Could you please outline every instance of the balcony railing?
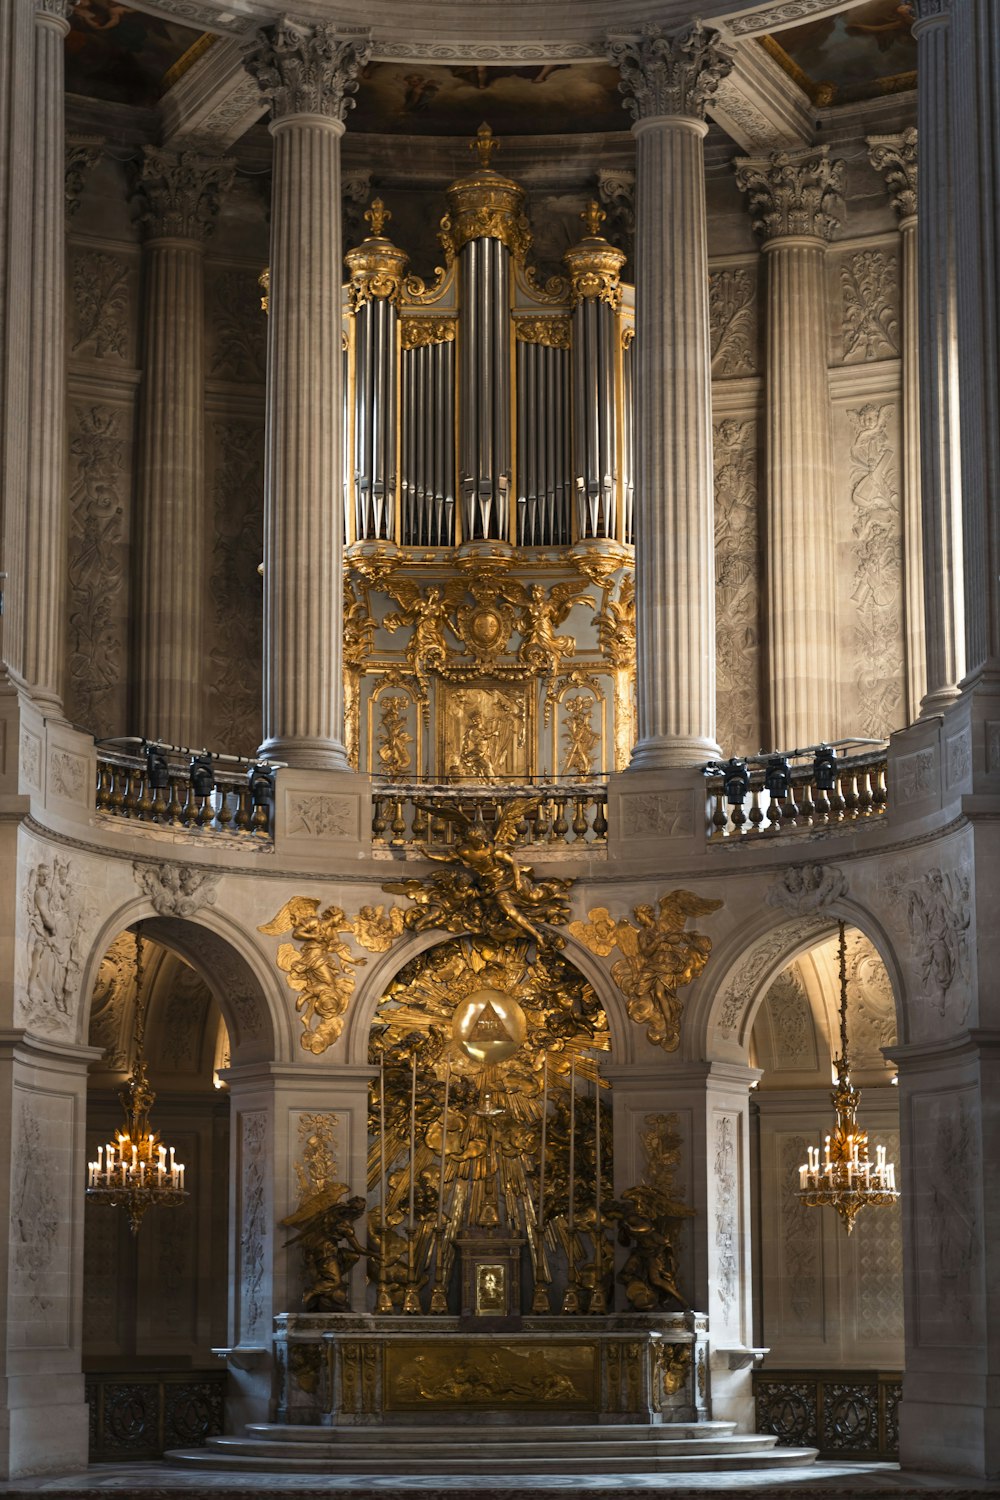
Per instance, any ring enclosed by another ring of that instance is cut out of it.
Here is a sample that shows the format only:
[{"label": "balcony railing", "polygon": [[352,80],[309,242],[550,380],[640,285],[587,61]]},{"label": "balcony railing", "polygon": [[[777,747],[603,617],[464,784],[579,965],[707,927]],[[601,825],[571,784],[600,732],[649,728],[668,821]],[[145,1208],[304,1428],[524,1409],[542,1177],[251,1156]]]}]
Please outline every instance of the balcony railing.
[{"label": "balcony railing", "polygon": [[[452,846],[464,817],[494,835],[505,812],[515,801],[530,799],[530,806],[521,810],[515,825],[517,844],[540,849],[569,846],[605,852],[607,836],[607,784],[600,782],[491,784],[487,786],[399,784],[376,786],[373,796],[372,838],[377,849],[403,851],[420,845],[444,849]],[[459,816],[447,816],[450,810]]]},{"label": "balcony railing", "polygon": [[732,783],[719,774],[709,774],[707,780],[709,803],[708,836],[711,843],[827,831],[885,816],[888,808],[887,753],[883,748],[837,761],[831,787],[818,786],[814,759],[789,766],[789,785],[785,797],[774,796],[765,788],[766,767],[747,765],[749,783],[739,800],[733,800]]},{"label": "balcony railing", "polygon": [[191,752],[157,746],[135,751],[98,744],[96,809],[99,814],[183,830],[237,836],[259,841],[272,837],[272,800],[265,784],[269,773],[262,767],[256,791],[248,778],[256,763],[232,757],[203,756],[201,769],[207,776],[193,769]]}]

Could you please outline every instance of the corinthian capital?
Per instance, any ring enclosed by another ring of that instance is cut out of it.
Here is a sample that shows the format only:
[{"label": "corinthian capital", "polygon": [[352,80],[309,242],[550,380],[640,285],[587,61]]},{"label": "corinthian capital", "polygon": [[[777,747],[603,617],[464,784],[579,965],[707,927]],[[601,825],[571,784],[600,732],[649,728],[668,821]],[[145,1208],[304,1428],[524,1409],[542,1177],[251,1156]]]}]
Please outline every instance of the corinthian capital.
[{"label": "corinthian capital", "polygon": [[822,147],[793,153],[777,152],[765,158],[739,158],[735,164],[739,188],[748,194],[753,227],[765,242],[784,237],[806,236],[831,240],[841,225],[844,213],[843,190],[845,175],[844,161],[828,159],[828,148]]},{"label": "corinthian capital", "polygon": [[916,128],[911,127],[901,134],[868,137],[869,159],[873,167],[882,174],[894,206],[901,220],[911,217],[917,213],[917,180],[918,168]]},{"label": "corinthian capital", "polygon": [[338,40],[334,23],[322,23],[308,28],[286,19],[260,32],[244,57],[245,67],[271,102],[272,114],[275,120],[300,114],[312,114],[342,121],[355,102],[351,96],[357,91],[359,75],[371,55],[370,43]]},{"label": "corinthian capital", "polygon": [[636,120],[665,116],[691,116],[703,120],[707,103],[734,66],[735,53],[724,45],[718,32],[696,22],[667,36],[652,22],[645,27],[640,37],[607,37],[607,53],[609,60],[620,69],[619,91],[624,95],[626,106]]},{"label": "corinthian capital", "polygon": [[229,187],[234,177],[234,166],[228,161],[204,157],[193,151],[177,153],[147,146],[133,186],[133,196],[138,206],[139,220],[149,238],[170,237],[204,240],[212,231],[222,195]]},{"label": "corinthian capital", "polygon": [[34,7],[36,19],[56,23],[62,31],[68,30],[70,16],[77,0],[34,0]]}]

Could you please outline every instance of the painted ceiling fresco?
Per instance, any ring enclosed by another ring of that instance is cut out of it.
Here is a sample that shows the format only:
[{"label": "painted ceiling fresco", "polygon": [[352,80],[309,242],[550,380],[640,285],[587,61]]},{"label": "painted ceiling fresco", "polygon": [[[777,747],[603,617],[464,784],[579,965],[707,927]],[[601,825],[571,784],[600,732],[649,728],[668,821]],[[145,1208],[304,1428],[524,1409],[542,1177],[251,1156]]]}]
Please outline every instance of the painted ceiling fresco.
[{"label": "painted ceiling fresco", "polygon": [[65,41],[67,91],[107,101],[143,106],[153,106],[173,79],[169,76],[193,46],[203,46],[199,31],[130,9],[116,0],[80,0],[71,13],[70,30]]},{"label": "painted ceiling fresco", "polygon": [[631,123],[617,88],[618,72],[608,65],[597,63],[570,66],[550,63],[518,68],[377,63],[366,68],[348,128],[370,132],[439,135],[474,135],[480,123],[486,118],[497,135],[530,135],[550,133],[627,131]]},{"label": "painted ceiling fresco", "polygon": [[805,22],[764,39],[764,45],[818,105],[842,103],[913,87],[918,46],[911,32],[913,5],[906,0],[866,0],[866,3],[832,17]]}]

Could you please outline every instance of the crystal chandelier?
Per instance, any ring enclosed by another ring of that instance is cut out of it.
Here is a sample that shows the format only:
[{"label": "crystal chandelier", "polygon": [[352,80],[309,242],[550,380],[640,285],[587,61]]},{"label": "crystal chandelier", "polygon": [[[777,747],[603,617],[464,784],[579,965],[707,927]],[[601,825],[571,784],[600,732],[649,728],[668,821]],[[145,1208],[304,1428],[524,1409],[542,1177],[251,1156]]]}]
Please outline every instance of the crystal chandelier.
[{"label": "crystal chandelier", "polygon": [[178,1207],[188,1195],[184,1186],[185,1167],[175,1161],[175,1149],[161,1144],[159,1135],[150,1128],[149,1114],[156,1097],[148,1081],[144,1051],[144,1039],[147,999],[143,991],[142,938],[135,932],[135,983],[134,1060],[128,1083],[119,1095],[126,1117],[125,1128],[117,1131],[114,1143],[98,1147],[97,1159],[88,1163],[87,1198],[111,1207],[124,1207],[128,1214],[131,1230],[135,1234],[147,1209],[155,1206]]},{"label": "crystal chandelier", "polygon": [[845,923],[839,921],[840,1024],[841,1056],[836,1059],[837,1085],[830,1097],[836,1112],[836,1124],[833,1133],[826,1136],[822,1167],[819,1147],[808,1147],[808,1162],[799,1167],[799,1187],[797,1195],[807,1206],[832,1206],[841,1217],[848,1234],[852,1232],[856,1215],[865,1205],[888,1206],[898,1201],[894,1164],[886,1161],[885,1146],[877,1146],[874,1166],[868,1156],[868,1134],[858,1127],[857,1115],[860,1093],[851,1083],[847,1044],[847,996]]}]

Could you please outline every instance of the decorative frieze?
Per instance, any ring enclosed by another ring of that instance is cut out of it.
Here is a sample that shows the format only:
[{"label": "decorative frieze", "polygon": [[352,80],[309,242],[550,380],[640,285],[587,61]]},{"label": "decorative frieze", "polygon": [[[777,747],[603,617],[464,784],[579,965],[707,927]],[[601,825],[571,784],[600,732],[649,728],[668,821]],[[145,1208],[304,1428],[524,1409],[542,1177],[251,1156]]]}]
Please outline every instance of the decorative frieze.
[{"label": "decorative frieze", "polygon": [[897,258],[881,250],[863,250],[852,254],[841,267],[840,278],[843,301],[842,331],[844,363],[852,363],[897,357],[900,353],[898,314],[899,267]]},{"label": "decorative frieze", "polygon": [[730,378],[754,374],[757,369],[757,308],[756,277],[747,267],[735,267],[716,271],[711,274],[709,284],[709,303],[712,369],[713,378]]},{"label": "decorative frieze", "polygon": [[78,356],[88,355],[99,360],[113,358],[126,363],[130,357],[131,276],[128,261],[110,253],[76,247],[70,255],[70,286],[74,324],[71,352]]},{"label": "decorative frieze", "polygon": [[902,580],[902,549],[899,487],[893,447],[887,425],[894,412],[894,406],[869,403],[848,413],[852,434],[850,453],[851,468],[853,588],[850,595],[853,606],[855,717],[850,730],[873,739],[885,738],[901,721],[904,690],[900,605]]},{"label": "decorative frieze", "polygon": [[717,720],[720,743],[733,753],[748,750],[761,742],[759,677],[760,627],[759,617],[756,422],[726,419],[716,425],[714,451],[715,475],[715,520]]},{"label": "decorative frieze", "polygon": [[125,614],[124,595],[127,553],[125,518],[128,490],[128,414],[122,409],[98,405],[76,405],[71,408],[69,510],[70,514],[67,708],[71,718],[98,736],[122,731],[118,718],[123,690]]},{"label": "decorative frieze", "polygon": [[621,73],[619,88],[624,97],[626,107],[636,121],[666,116],[690,116],[703,120],[707,105],[722,79],[731,72],[735,61],[735,52],[723,43],[719,32],[696,23],[667,35],[654,22],[645,26],[640,37],[620,38],[609,35],[606,54]]}]

